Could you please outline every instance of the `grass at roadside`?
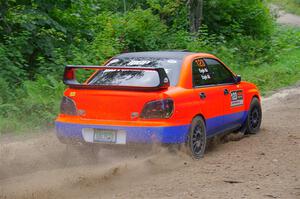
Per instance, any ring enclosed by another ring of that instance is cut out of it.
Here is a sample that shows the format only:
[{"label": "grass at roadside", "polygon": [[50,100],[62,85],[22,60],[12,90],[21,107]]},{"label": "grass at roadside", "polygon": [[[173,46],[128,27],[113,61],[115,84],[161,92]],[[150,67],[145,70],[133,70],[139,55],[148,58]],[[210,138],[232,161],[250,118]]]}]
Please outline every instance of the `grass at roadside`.
[{"label": "grass at roadside", "polygon": [[269,2],[277,5],[282,9],[288,12],[295,14],[300,15],[300,0],[269,0]]},{"label": "grass at roadside", "polygon": [[271,64],[265,64],[259,67],[245,67],[241,69],[236,70],[237,73],[242,75],[243,79],[255,83],[259,88],[263,95],[271,91],[294,84],[300,80],[300,48],[292,49],[279,55],[279,60]]}]

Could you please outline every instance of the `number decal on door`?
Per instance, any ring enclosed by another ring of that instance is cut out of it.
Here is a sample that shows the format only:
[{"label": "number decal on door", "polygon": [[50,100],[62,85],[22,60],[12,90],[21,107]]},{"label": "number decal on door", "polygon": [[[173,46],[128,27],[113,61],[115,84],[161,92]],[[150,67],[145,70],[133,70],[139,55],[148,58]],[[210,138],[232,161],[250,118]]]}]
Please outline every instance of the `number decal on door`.
[{"label": "number decal on door", "polygon": [[241,90],[237,90],[235,91],[231,91],[231,107],[240,106],[244,105],[243,104],[243,91]]}]

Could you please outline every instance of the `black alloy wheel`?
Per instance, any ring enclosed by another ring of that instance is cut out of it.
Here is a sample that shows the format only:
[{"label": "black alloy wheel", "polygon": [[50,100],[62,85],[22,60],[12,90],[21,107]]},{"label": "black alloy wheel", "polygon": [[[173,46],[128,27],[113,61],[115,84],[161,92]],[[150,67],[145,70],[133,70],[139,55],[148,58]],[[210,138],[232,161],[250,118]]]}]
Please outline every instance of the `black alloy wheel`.
[{"label": "black alloy wheel", "polygon": [[203,157],[205,151],[206,145],[206,129],[204,121],[202,117],[198,116],[193,119],[191,126],[187,143],[187,147],[190,154],[194,159],[199,159]]},{"label": "black alloy wheel", "polygon": [[250,108],[248,114],[248,116],[246,124],[246,133],[249,134],[254,134],[258,132],[260,128],[262,119],[262,112],[260,103],[258,99],[257,98],[253,98],[251,104],[250,103]]}]

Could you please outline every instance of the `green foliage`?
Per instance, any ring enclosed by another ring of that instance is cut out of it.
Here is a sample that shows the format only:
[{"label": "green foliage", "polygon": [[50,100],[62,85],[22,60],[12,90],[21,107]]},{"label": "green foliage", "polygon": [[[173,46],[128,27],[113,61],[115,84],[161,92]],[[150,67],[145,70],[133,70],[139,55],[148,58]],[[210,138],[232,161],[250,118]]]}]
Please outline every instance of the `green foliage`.
[{"label": "green foliage", "polygon": [[42,4],[44,7],[39,6],[40,1],[37,1],[30,4],[20,4],[14,5],[11,3],[6,15],[4,18],[6,26],[4,26],[4,33],[1,39],[4,45],[15,52],[19,53],[19,57],[23,60],[14,60],[18,68],[26,70],[26,77],[24,78],[32,79],[40,67],[43,67],[38,60],[46,60],[50,63],[52,59],[56,59],[55,52],[55,47],[62,47],[66,37],[66,29],[62,26],[49,15],[52,13],[41,12],[45,9],[48,11],[55,8],[49,8]]},{"label": "green foliage", "polygon": [[33,131],[42,127],[46,128],[51,126],[52,128],[55,117],[58,112],[60,100],[63,93],[64,87],[62,83],[51,76],[47,76],[45,77],[39,76],[36,81],[24,81],[21,87],[17,89],[12,93],[10,88],[8,84],[2,79],[0,79],[0,88],[2,92],[0,99],[0,134],[3,133],[12,132],[20,130],[27,131]]},{"label": "green foliage", "polygon": [[91,49],[91,54],[97,57],[101,61],[118,53],[122,51],[133,51],[150,50],[159,49],[164,42],[165,34],[168,28],[162,22],[161,24],[159,17],[152,14],[151,10],[145,10],[137,9],[124,15],[108,13],[103,13],[97,16],[93,20],[92,25],[94,29],[96,36],[91,45],[87,47]]},{"label": "green foliage", "polygon": [[204,21],[211,33],[219,33],[223,34],[232,38],[236,36],[236,34],[240,34],[258,38],[268,37],[272,32],[273,22],[268,8],[263,1],[259,0],[231,0],[227,1],[213,0],[208,1],[204,1]]},{"label": "green foliage", "polygon": [[300,79],[300,62],[299,58],[300,50],[299,48],[295,48],[288,51],[284,52],[277,57],[279,57],[278,61],[272,64],[264,64],[259,67],[246,67],[238,69],[237,72],[242,75],[245,79],[254,83],[258,86],[263,94],[265,94],[276,89],[297,83]]},{"label": "green foliage", "polygon": [[188,25],[189,25],[187,16],[188,14],[188,9],[186,5],[188,3],[184,0],[147,0],[147,4],[154,14],[158,14],[161,20],[169,27],[171,27],[172,32],[173,31],[184,30],[188,30]]}]

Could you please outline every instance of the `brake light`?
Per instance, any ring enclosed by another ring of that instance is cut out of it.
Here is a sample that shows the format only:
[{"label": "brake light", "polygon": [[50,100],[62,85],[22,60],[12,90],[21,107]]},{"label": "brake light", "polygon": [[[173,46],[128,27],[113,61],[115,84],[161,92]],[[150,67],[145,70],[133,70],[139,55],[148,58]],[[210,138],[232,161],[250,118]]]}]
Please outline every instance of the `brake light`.
[{"label": "brake light", "polygon": [[75,78],[75,73],[73,69],[68,69],[70,70],[66,70],[64,76],[65,79],[68,80],[74,80]]},{"label": "brake light", "polygon": [[172,114],[174,109],[174,103],[172,99],[165,99],[161,100],[153,101],[146,103],[141,113],[140,117],[144,119],[165,119],[171,117]]},{"label": "brake light", "polygon": [[60,109],[61,114],[72,115],[77,115],[77,110],[75,102],[70,98],[69,98],[65,96],[62,99]]}]

